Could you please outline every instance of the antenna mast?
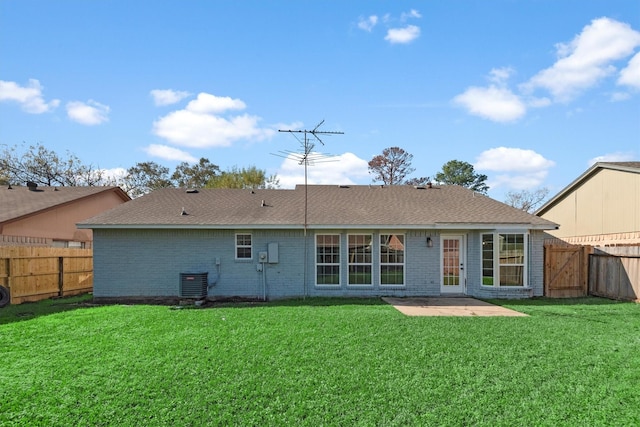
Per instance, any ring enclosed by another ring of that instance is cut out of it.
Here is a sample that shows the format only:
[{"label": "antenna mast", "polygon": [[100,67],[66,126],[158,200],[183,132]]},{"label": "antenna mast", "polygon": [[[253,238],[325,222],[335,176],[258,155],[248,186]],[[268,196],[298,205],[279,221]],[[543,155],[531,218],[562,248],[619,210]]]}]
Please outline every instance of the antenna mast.
[{"label": "antenna mast", "polygon": [[[324,143],[319,136],[344,134],[344,132],[336,131],[322,131],[318,130],[324,122],[324,119],[311,130],[278,130],[278,132],[283,132],[292,134],[301,143],[302,152],[285,152],[287,158],[293,158],[298,160],[298,164],[304,165],[304,222],[303,226],[304,234],[304,272],[303,276],[304,284],[304,295],[306,298],[307,292],[307,275],[308,253],[307,231],[308,225],[308,192],[307,188],[308,174],[308,166],[317,162],[328,161],[333,161],[328,159],[324,159],[322,154],[312,152],[317,141],[324,146]],[[295,134],[303,134],[303,139],[301,139]]]}]

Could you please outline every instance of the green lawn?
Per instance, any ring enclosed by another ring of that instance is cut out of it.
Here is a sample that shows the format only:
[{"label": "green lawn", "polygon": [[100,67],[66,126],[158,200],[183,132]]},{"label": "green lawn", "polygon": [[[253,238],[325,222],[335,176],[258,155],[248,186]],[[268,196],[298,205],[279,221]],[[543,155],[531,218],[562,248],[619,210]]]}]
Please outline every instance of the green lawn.
[{"label": "green lawn", "polygon": [[522,425],[640,425],[640,305],[598,299],[509,301],[499,303],[526,313],[531,317],[468,318],[406,317],[379,300],[311,300],[195,309],[174,309],[163,306],[83,306],[79,298],[0,308],[0,425],[50,426],[147,425],[296,425],[382,426],[469,425],[507,426]]}]

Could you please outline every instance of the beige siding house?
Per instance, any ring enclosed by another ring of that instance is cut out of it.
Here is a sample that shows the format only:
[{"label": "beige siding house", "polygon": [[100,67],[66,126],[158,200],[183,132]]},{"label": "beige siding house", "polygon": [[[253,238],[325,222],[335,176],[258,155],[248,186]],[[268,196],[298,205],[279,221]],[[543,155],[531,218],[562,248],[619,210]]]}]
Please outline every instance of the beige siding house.
[{"label": "beige siding house", "polygon": [[76,223],[113,208],[130,200],[129,196],[118,187],[39,187],[33,186],[0,186],[0,245],[10,246],[21,245],[90,248],[93,239],[91,230],[77,228]]},{"label": "beige siding house", "polygon": [[595,164],[573,182],[551,199],[537,211],[536,215],[560,225],[559,229],[549,231],[550,234],[569,243],[597,246],[640,245],[640,162],[601,162]]}]

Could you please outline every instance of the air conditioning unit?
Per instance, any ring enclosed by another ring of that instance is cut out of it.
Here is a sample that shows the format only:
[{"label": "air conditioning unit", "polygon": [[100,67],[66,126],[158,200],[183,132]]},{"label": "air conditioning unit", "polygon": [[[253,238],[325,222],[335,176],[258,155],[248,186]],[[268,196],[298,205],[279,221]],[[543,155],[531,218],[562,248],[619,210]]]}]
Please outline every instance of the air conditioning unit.
[{"label": "air conditioning unit", "polygon": [[180,297],[187,298],[202,298],[207,296],[208,278],[208,273],[180,273]]}]

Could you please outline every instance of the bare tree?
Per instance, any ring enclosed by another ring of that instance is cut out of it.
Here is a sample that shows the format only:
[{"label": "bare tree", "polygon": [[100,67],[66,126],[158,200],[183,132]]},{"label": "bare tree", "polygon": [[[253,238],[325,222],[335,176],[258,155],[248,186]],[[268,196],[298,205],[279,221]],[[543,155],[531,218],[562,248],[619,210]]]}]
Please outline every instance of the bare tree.
[{"label": "bare tree", "polygon": [[419,186],[423,186],[428,184],[432,182],[431,178],[427,176],[428,177],[423,177],[413,178],[406,180],[405,183],[407,185]]},{"label": "bare tree", "polygon": [[126,192],[133,198],[146,194],[156,189],[170,187],[175,187],[169,176],[169,168],[160,165],[154,162],[141,162],[128,169],[121,185]]},{"label": "bare tree", "polygon": [[549,189],[546,186],[533,191],[524,190],[518,191],[511,191],[506,193],[505,203],[509,205],[530,213],[533,213],[538,206],[546,199],[549,193]]},{"label": "bare tree", "polygon": [[382,154],[375,156],[372,160],[368,162],[368,167],[369,171],[373,176],[374,181],[381,181],[386,185],[395,185],[402,184],[405,177],[413,172],[415,169],[411,167],[413,156],[404,150],[398,147],[390,147],[383,150]]},{"label": "bare tree", "polygon": [[28,181],[45,186],[94,186],[107,184],[106,178],[100,169],[95,169],[90,165],[83,164],[78,157],[68,152],[65,158],[39,144],[29,146],[26,150],[21,150],[16,146],[5,148],[0,154],[0,179],[8,183],[23,185]]}]

